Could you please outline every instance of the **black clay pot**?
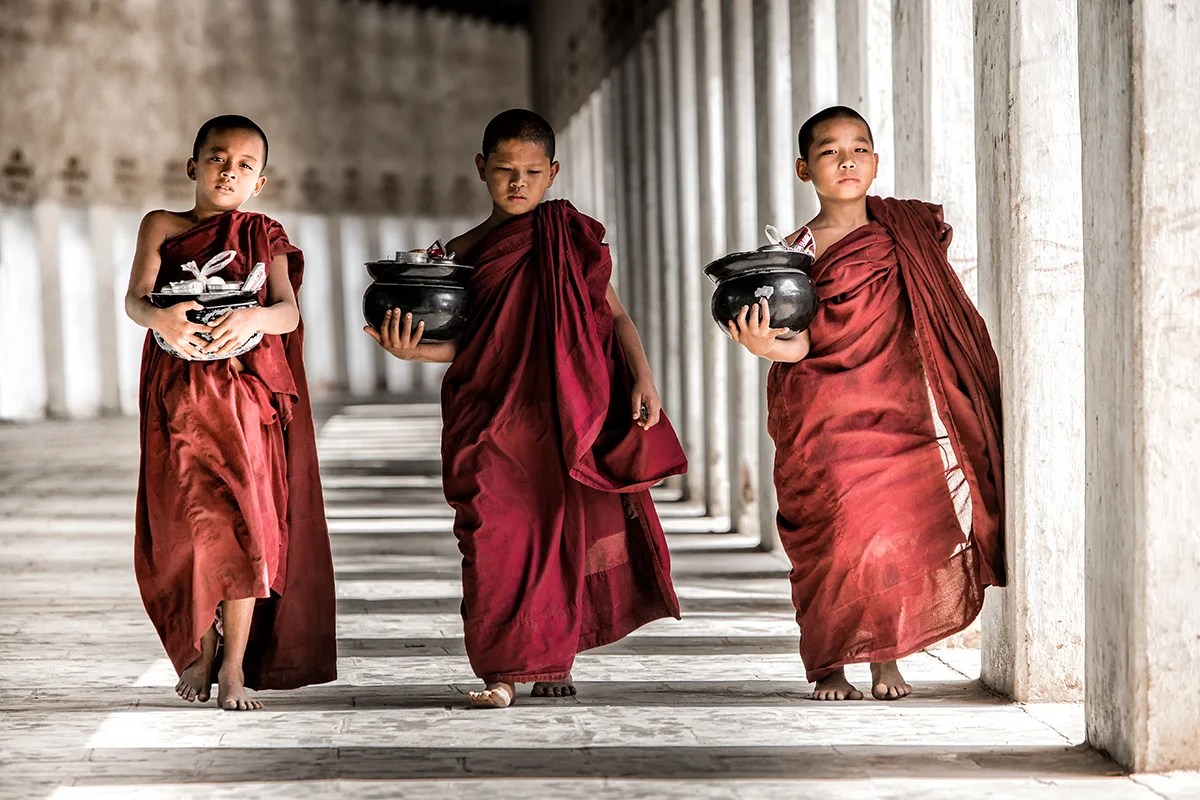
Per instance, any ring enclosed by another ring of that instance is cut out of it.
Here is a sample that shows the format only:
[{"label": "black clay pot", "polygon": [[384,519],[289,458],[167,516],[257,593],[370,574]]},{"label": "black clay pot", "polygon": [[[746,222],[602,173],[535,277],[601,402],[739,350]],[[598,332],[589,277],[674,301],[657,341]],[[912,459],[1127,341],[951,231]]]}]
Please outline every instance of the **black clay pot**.
[{"label": "black clay pot", "polygon": [[743,307],[752,307],[765,297],[768,301],[771,328],[785,327],[796,333],[806,330],[816,315],[819,303],[808,273],[814,260],[805,253],[790,250],[778,245],[768,245],[756,251],[734,253],[710,263],[703,271],[716,285],[712,299],[711,310],[714,320],[728,334],[728,323],[736,319]]},{"label": "black clay pot", "polygon": [[470,310],[470,295],[466,284],[474,269],[445,259],[431,258],[423,253],[397,253],[396,258],[367,263],[366,267],[375,282],[368,287],[363,297],[363,315],[370,326],[378,330],[388,309],[394,308],[405,314],[412,313],[414,331],[419,322],[424,322],[423,340],[446,341],[456,338],[465,330]]}]

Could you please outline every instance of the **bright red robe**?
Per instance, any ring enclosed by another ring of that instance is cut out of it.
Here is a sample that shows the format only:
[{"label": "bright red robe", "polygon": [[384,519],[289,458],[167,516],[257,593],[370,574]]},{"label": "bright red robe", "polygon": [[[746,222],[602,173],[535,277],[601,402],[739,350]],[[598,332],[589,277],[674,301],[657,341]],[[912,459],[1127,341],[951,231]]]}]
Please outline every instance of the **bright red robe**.
[{"label": "bright red robe", "polygon": [[665,538],[648,491],[655,482],[686,470],[686,458],[667,419],[645,432],[631,420],[632,379],[606,299],[612,266],[602,226],[560,200],[503,223],[466,256],[477,266],[470,285],[474,311],[443,384],[443,482],[447,500],[456,509],[455,530],[463,557],[465,646],[474,671],[486,681],[530,682],[564,680],[577,652],[615,641],[653,619],[679,615]]},{"label": "bright red robe", "polygon": [[[199,640],[212,623],[220,601],[258,597],[244,664],[246,685],[258,689],[287,689],[336,679],[335,603],[331,555],[318,470],[315,435],[303,362],[303,325],[286,336],[266,335],[257,347],[240,357],[245,370],[237,373],[230,360],[188,362],[165,352],[148,334],[143,354],[140,391],[141,467],[137,505],[135,567],[143,602],[178,673],[199,654]],[[287,255],[292,286],[298,294],[303,276],[303,257],[278,223],[260,214],[229,211],[163,243],[156,290],[168,282],[190,278],[179,266],[192,260],[202,265],[219,251],[234,250],[238,255],[219,275],[240,282],[257,261],[270,265],[275,255]],[[258,300],[266,302],[265,286]]]},{"label": "bright red robe", "polygon": [[[791,563],[792,594],[801,630],[800,652],[812,682],[847,663],[887,661],[905,656],[968,626],[981,610],[985,586],[1004,584],[1003,505],[999,370],[986,328],[945,256],[950,234],[939,207],[915,201],[871,198],[867,201],[871,222],[830,247],[814,264],[812,277],[822,305],[810,329],[811,353],[799,363],[773,365],[769,379],[769,431],[776,444],[775,479],[779,505],[778,530]],[[952,502],[928,397],[930,389],[971,494],[970,534],[964,533]]]}]

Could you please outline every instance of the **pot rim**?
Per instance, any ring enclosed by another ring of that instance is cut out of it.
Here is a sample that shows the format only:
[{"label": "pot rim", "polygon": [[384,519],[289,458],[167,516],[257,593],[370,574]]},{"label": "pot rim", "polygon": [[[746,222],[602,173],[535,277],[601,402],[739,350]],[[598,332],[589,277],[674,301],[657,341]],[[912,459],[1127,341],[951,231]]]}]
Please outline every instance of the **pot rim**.
[{"label": "pot rim", "polygon": [[768,248],[752,251],[735,252],[714,260],[704,267],[703,272],[714,284],[733,278],[759,274],[800,272],[807,275],[814,261],[808,254],[783,248]]}]

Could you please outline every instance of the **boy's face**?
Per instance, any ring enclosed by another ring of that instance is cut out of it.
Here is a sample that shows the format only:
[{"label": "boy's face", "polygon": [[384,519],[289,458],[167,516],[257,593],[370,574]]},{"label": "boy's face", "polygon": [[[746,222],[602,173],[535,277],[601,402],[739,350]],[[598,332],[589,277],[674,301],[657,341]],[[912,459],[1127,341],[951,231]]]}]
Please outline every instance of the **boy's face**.
[{"label": "boy's face", "polygon": [[558,162],[552,163],[545,150],[540,144],[515,139],[501,141],[494,152],[485,157],[481,155],[476,155],[476,164],[480,178],[486,183],[495,207],[511,216],[523,214],[533,210],[542,200],[546,191],[552,186],[560,168]]},{"label": "boy's face", "polygon": [[802,181],[812,182],[819,196],[836,200],[857,200],[865,197],[878,171],[878,155],[874,153],[866,126],[854,119],[835,119],[817,125],[814,131],[813,143],[806,158],[797,159],[797,175]]},{"label": "boy's face", "polygon": [[196,182],[197,203],[208,207],[225,210],[235,210],[261,191],[267,179],[261,174],[265,148],[261,137],[255,131],[236,129],[210,131],[196,159],[188,159],[187,175]]}]

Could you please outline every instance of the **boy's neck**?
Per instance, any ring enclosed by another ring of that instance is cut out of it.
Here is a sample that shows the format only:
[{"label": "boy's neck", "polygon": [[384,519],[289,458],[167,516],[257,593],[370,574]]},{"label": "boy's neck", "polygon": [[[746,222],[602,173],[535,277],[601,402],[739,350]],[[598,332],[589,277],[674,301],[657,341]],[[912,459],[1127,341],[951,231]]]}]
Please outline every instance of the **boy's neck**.
[{"label": "boy's neck", "polygon": [[226,213],[231,210],[241,210],[239,209],[220,209],[207,207],[197,202],[190,211],[186,212],[187,216],[192,220],[197,223],[203,222]]},{"label": "boy's neck", "polygon": [[821,226],[840,229],[861,227],[869,222],[867,210],[866,196],[850,201],[831,201],[821,197],[821,208],[813,222]]}]

